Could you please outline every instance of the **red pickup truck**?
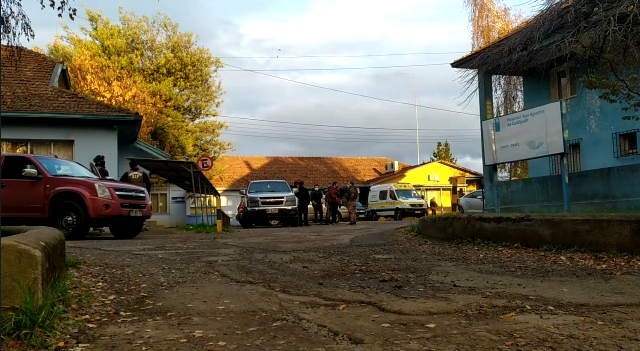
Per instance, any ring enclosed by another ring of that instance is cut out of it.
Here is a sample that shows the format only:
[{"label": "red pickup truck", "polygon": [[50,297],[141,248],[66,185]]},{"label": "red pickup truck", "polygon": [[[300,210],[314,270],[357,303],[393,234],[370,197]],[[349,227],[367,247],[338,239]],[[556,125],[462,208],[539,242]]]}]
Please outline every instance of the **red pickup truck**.
[{"label": "red pickup truck", "polygon": [[136,237],[142,230],[144,221],[152,216],[152,204],[146,189],[114,180],[102,179],[80,164],[76,162],[54,157],[24,154],[1,154],[1,216],[3,225],[34,225],[42,223],[57,228],[63,232],[67,238],[80,238],[85,236],[91,228],[107,227],[115,238],[128,239]]}]

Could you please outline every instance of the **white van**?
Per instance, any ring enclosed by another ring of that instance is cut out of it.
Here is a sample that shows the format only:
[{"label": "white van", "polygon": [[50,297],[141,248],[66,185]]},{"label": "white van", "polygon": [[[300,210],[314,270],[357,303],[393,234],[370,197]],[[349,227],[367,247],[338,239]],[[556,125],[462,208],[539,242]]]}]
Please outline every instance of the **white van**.
[{"label": "white van", "polygon": [[425,216],[428,208],[426,202],[413,187],[410,183],[396,183],[392,184],[384,184],[372,186],[370,189],[368,199],[368,216],[375,221],[380,217],[393,216],[395,220],[400,220],[404,217],[421,217]]}]

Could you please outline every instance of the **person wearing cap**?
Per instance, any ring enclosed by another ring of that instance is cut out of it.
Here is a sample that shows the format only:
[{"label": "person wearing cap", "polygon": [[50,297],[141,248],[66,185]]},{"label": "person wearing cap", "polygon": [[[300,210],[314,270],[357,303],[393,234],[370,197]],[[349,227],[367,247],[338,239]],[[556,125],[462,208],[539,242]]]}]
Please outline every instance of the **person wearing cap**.
[{"label": "person wearing cap", "polygon": [[124,173],[120,179],[121,182],[127,183],[141,187],[145,188],[150,195],[151,184],[149,176],[138,167],[138,163],[133,160],[129,162],[130,170]]},{"label": "person wearing cap", "polygon": [[93,161],[98,170],[99,174],[101,178],[105,178],[109,177],[109,173],[107,169],[106,168],[106,159],[104,155],[98,155],[94,157]]}]

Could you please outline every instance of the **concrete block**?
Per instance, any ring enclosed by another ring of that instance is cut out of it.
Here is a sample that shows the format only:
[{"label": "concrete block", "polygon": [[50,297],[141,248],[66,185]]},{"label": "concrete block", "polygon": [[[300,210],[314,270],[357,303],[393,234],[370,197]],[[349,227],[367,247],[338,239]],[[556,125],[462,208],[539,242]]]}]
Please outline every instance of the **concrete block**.
[{"label": "concrete block", "polygon": [[51,288],[57,276],[66,273],[66,248],[65,237],[59,230],[49,227],[19,227],[26,230],[24,233],[1,238],[0,264],[1,276],[1,307],[19,306],[23,299],[25,290],[34,289],[37,302],[41,300],[44,292]]}]

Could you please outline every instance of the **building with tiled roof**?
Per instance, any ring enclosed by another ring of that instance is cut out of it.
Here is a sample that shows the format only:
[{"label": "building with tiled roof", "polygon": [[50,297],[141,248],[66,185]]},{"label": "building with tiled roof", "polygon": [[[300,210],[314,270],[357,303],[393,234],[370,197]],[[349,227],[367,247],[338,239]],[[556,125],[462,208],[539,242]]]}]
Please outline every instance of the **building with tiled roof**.
[{"label": "building with tiled roof", "polygon": [[[137,139],[143,118],[137,113],[93,99],[73,91],[67,69],[64,64],[46,55],[24,48],[8,47],[3,45],[1,49],[2,58],[1,75],[1,105],[2,153],[15,153],[53,155],[78,162],[88,167],[96,155],[105,155],[109,176],[118,180],[128,168],[129,158],[168,159],[169,155]],[[187,223],[187,191],[172,184],[164,188],[152,189],[151,197],[154,213],[152,221],[168,226],[177,226]]]},{"label": "building with tiled roof", "polygon": [[[216,162],[216,175],[211,182],[219,189],[242,189],[247,187],[250,181],[265,179],[280,179],[285,180],[292,184],[296,180],[303,180],[308,187],[316,183],[322,186],[335,181],[344,186],[350,181],[360,185],[368,184],[368,180],[385,174],[386,165],[395,161],[385,157],[295,157],[273,156],[222,156]],[[403,163],[398,163],[398,168],[403,169],[410,166]]]}]

